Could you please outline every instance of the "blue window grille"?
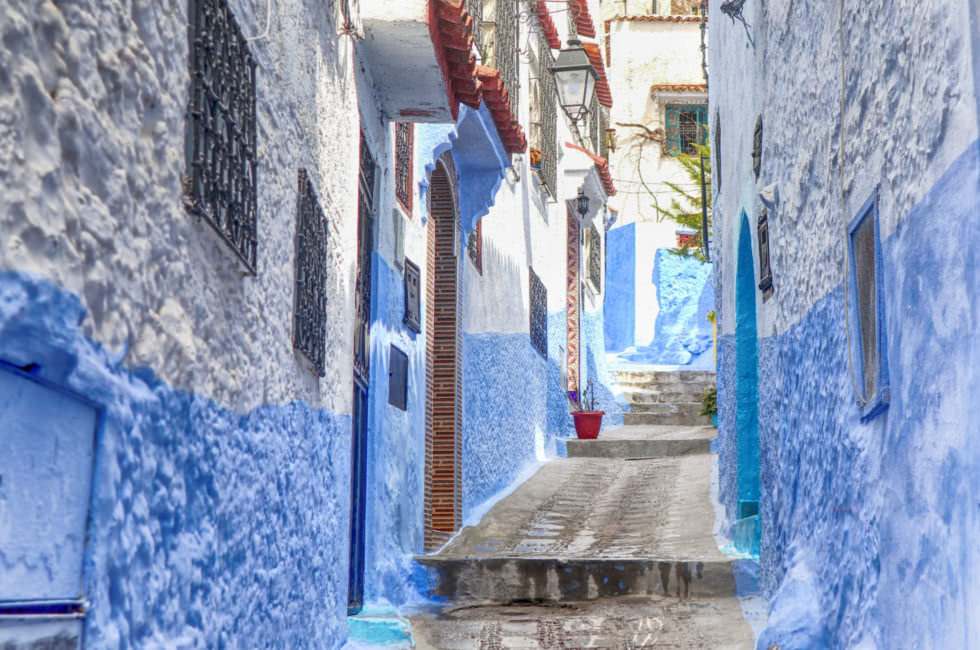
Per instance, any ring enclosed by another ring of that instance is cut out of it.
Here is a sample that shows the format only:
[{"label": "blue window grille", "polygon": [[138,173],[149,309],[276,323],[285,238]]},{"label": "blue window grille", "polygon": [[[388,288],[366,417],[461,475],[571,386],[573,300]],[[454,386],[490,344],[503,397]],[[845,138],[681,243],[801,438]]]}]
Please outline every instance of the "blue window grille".
[{"label": "blue window grille", "polygon": [[889,402],[889,394],[882,266],[882,254],[879,231],[878,195],[876,190],[848,225],[849,270],[848,305],[850,318],[851,360],[855,381],[860,392],[861,422],[867,422],[886,409]]},{"label": "blue window grille", "polygon": [[666,108],[665,121],[665,152],[670,155],[689,154],[696,153],[695,144],[705,145],[707,141],[707,105],[686,105],[668,104]]}]

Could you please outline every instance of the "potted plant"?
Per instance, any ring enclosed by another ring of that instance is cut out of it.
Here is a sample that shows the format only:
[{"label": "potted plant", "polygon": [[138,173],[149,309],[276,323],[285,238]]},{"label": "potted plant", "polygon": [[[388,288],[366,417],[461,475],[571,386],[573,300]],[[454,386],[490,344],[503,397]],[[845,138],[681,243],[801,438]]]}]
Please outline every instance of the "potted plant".
[{"label": "potted plant", "polygon": [[712,424],[716,429],[718,425],[717,412],[717,390],[715,386],[711,386],[705,390],[702,396],[702,408],[700,412],[701,415],[710,416]]},{"label": "potted plant", "polygon": [[580,398],[576,393],[572,393],[573,401],[579,407],[572,412],[577,436],[581,439],[594,439],[598,437],[604,412],[595,410],[596,404],[593,381],[590,379],[584,392]]}]

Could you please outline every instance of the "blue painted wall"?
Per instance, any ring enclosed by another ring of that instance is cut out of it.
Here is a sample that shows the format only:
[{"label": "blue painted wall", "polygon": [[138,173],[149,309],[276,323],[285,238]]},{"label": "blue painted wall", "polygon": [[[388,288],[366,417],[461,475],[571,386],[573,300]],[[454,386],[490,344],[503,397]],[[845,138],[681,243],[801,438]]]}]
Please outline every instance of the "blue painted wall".
[{"label": "blue painted wall", "polygon": [[[390,266],[381,255],[375,254],[373,262],[371,345],[371,370],[372,384],[369,401],[366,562],[365,585],[365,601],[369,608],[386,604],[403,604],[421,596],[420,573],[412,555],[423,551],[423,531],[425,444],[425,339],[423,334],[413,332],[404,323],[404,282],[402,272]],[[389,347],[393,344],[405,353],[409,360],[407,411],[388,404]]]},{"label": "blue painted wall", "polygon": [[[974,142],[927,195],[882,242],[891,403],[885,412],[863,425],[848,373],[843,288],[839,286],[814,304],[801,320],[778,336],[762,339],[759,345],[762,538],[761,583],[772,604],[768,627],[758,647],[827,648],[980,647],[980,627],[975,614],[980,604],[980,427],[980,338],[976,324],[980,320],[980,222],[975,213],[980,200],[980,147]],[[735,343],[731,336],[720,341],[719,387],[721,496],[731,517],[734,505]]]},{"label": "blue painted wall", "polygon": [[604,326],[604,336],[606,351],[621,351],[635,344],[636,294],[636,224],[629,224],[618,228],[610,229],[606,234],[606,263],[603,310],[605,315]]},{"label": "blue painted wall", "polygon": [[166,385],[149,369],[128,369],[99,345],[85,338],[79,328],[85,313],[79,298],[46,282],[20,273],[0,271],[0,358],[19,366],[40,363],[39,376],[101,405],[103,413],[95,466],[90,540],[84,564],[84,595],[92,602],[86,622],[87,647],[145,647],[180,638],[189,646],[234,647],[247,642],[257,647],[337,647],[345,637],[350,443],[350,418],[299,402],[266,405],[244,413],[234,412],[202,396]]}]

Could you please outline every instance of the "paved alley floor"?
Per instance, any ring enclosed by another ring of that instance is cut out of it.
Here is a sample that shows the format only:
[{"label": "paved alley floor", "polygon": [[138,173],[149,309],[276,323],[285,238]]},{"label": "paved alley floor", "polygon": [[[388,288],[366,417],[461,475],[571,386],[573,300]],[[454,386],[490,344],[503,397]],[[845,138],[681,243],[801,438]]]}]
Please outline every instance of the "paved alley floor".
[{"label": "paved alley floor", "polygon": [[533,477],[493,507],[478,525],[465,529],[436,554],[418,559],[437,576],[436,594],[452,604],[442,610],[412,617],[417,648],[466,648],[753,648],[753,635],[735,596],[732,559],[719,552],[712,534],[714,511],[710,498],[711,457],[707,445],[715,431],[709,427],[630,426],[603,432],[596,441],[572,441],[568,457],[547,462]]}]

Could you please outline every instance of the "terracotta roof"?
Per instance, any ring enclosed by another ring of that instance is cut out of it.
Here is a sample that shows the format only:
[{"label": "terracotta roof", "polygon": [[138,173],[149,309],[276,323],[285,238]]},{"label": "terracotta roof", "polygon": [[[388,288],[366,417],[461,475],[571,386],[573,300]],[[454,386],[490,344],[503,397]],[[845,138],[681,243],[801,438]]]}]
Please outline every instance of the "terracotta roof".
[{"label": "terracotta roof", "polygon": [[595,90],[599,103],[608,108],[612,108],[613,101],[608,82],[601,52],[598,44],[585,42],[583,47],[589,59],[591,64],[598,74],[598,78]]},{"label": "terracotta roof", "polygon": [[472,27],[473,21],[460,0],[429,0],[429,32],[444,79],[451,111],[454,119],[458,119],[458,105],[463,104],[477,110],[484,102],[492,115],[500,137],[508,153],[523,153],[526,149],[526,140],[523,130],[510,110],[509,93],[505,87],[498,71],[492,68],[477,66],[472,52],[473,44]]},{"label": "terracotta roof", "polygon": [[527,143],[523,129],[511,111],[509,92],[505,87],[499,70],[483,66],[476,66],[477,77],[482,88],[482,95],[484,103],[492,115],[499,134],[507,153],[522,153],[526,151]]},{"label": "terracotta roof", "polygon": [[585,148],[569,142],[565,142],[566,147],[583,153],[589,157],[594,163],[607,196],[615,195],[616,191],[607,160],[593,153]]},{"label": "terracotta roof", "polygon": [[549,46],[553,49],[561,49],[561,41],[556,27],[548,9],[545,0],[537,0],[536,5],[537,15],[544,35]]},{"label": "terracotta roof", "polygon": [[700,92],[702,93],[707,92],[707,88],[705,84],[655,84],[650,87],[651,92]]},{"label": "terracotta roof", "polygon": [[615,16],[607,19],[607,23],[614,21],[629,22],[661,22],[684,23],[700,23],[702,20],[701,16],[679,15],[636,15],[632,16]]},{"label": "terracotta roof", "polygon": [[588,9],[587,0],[567,0],[569,9],[572,13],[572,15],[575,20],[577,33],[582,36],[593,38],[597,37],[594,24]]}]

